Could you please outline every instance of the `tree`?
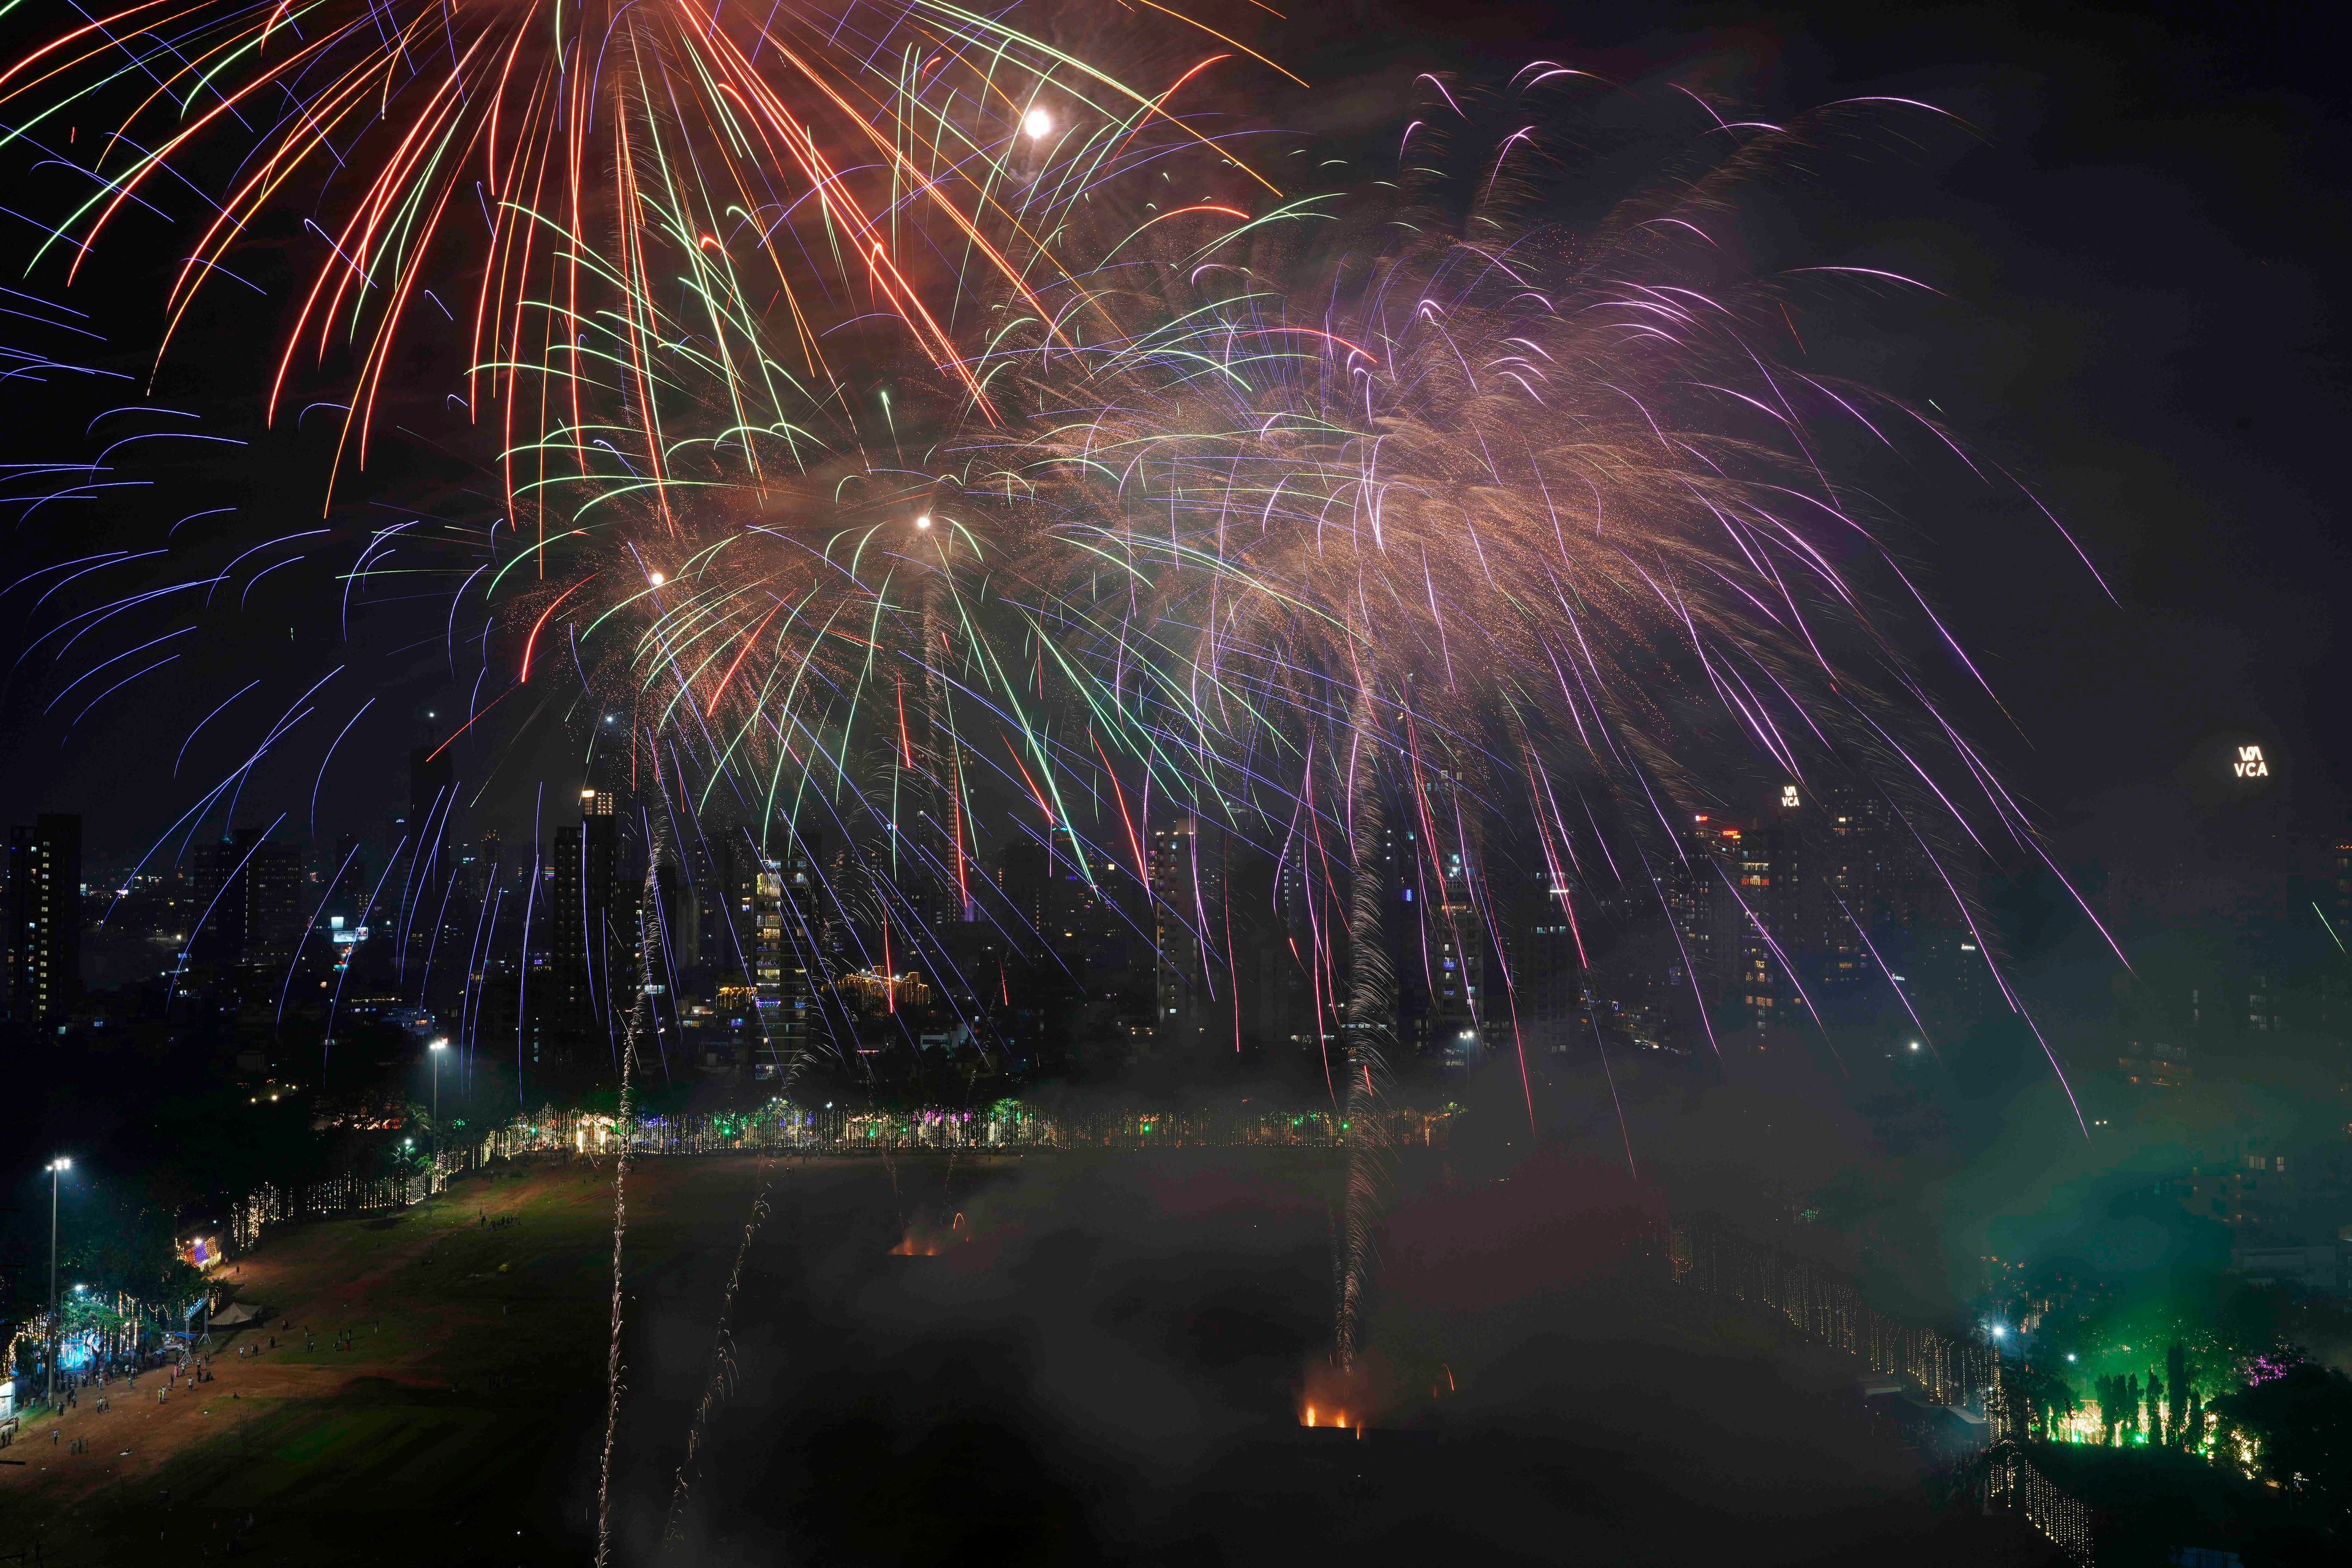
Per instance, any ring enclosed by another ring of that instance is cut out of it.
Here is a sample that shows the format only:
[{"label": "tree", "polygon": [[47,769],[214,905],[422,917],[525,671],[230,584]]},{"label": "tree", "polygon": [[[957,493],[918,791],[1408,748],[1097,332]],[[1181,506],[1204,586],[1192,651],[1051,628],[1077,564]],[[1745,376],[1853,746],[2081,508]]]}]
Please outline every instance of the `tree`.
[{"label": "tree", "polygon": [[2098,1377],[2095,1383],[2095,1401],[2100,1411],[2103,1443],[2111,1447],[2116,1443],[2123,1428],[2132,1420],[2137,1398],[2136,1382],[2128,1383],[2123,1374],[2113,1374]]},{"label": "tree", "polygon": [[2169,1346],[2167,1354],[2165,1384],[2168,1399],[2168,1441],[2175,1447],[2187,1447],[2190,1440],[2188,1415],[2193,1395],[2189,1386],[2189,1372],[2185,1347],[2176,1340]]},{"label": "tree", "polygon": [[2079,1401],[2074,1390],[2063,1378],[2049,1369],[2021,1363],[2002,1364],[2000,1392],[2004,1415],[2011,1436],[2029,1436],[2047,1440],[2058,1419],[2076,1408]]},{"label": "tree", "polygon": [[2352,1513],[2352,1380],[2325,1366],[2305,1362],[2274,1377],[2215,1400],[2213,1409],[2254,1441],[2256,1472],[2284,1489],[2307,1497],[2338,1518]]}]

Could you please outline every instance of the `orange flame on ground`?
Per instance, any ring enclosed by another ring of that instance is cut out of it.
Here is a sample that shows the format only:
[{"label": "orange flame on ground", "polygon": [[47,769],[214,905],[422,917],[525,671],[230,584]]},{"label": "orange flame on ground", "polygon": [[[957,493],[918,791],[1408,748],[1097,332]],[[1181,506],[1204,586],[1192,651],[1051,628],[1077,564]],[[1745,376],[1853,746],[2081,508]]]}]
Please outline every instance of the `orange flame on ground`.
[{"label": "orange flame on ground", "polygon": [[972,1234],[965,1215],[959,1211],[954,1216],[945,1235],[919,1222],[909,1226],[901,1240],[890,1249],[888,1256],[935,1257],[941,1255],[947,1244],[967,1242],[972,1239]]},{"label": "orange flame on ground", "polygon": [[1346,1373],[1327,1365],[1311,1369],[1300,1394],[1300,1425],[1305,1427],[1354,1431],[1360,1440],[1378,1401],[1362,1369]]}]

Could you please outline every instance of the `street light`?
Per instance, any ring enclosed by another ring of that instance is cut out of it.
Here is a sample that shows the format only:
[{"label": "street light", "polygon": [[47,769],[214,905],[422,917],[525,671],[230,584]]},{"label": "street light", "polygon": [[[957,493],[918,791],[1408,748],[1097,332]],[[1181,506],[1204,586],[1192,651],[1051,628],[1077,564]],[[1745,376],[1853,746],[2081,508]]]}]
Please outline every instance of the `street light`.
[{"label": "street light", "polygon": [[437,1167],[439,1124],[437,1099],[438,1064],[450,1043],[445,1037],[436,1038],[428,1043],[428,1053],[433,1068],[433,1133],[434,1152]]},{"label": "street light", "polygon": [[54,1409],[57,1363],[61,1350],[62,1340],[58,1288],[58,1195],[62,1173],[72,1165],[68,1157],[58,1156],[46,1168],[52,1176],[52,1234],[50,1279],[51,1289],[50,1333],[51,1342],[47,1363],[47,1402]]}]

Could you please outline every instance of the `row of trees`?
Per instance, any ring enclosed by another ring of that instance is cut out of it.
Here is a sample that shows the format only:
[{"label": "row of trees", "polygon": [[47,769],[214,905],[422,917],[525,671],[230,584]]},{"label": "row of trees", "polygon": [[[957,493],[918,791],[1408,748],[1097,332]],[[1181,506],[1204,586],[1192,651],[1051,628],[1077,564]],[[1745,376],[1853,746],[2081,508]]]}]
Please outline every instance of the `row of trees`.
[{"label": "row of trees", "polygon": [[[2099,1442],[2109,1447],[2143,1445],[2194,1450],[2205,1426],[2206,1413],[2183,1346],[2177,1342],[2168,1349],[2164,1374],[2150,1367],[2144,1380],[2137,1372],[2095,1377],[2090,1398],[2099,1415]],[[2083,1399],[2072,1384],[2048,1364],[2018,1363],[2004,1363],[1998,1402],[2012,1433],[2041,1440],[2060,1440],[2069,1417],[2083,1406]]]},{"label": "row of trees", "polygon": [[2195,1449],[2205,1432],[2205,1414],[2183,1345],[2176,1341],[2168,1350],[2165,1373],[2161,1377],[2152,1366],[2147,1371],[2145,1385],[2137,1373],[2101,1376],[2095,1380],[2094,1397],[2101,1416],[2102,1441],[2108,1446],[2138,1444],[2179,1449]]},{"label": "row of trees", "polygon": [[[2206,1399],[2198,1385],[2200,1372],[2178,1342],[2168,1348],[2163,1371],[2103,1375],[2094,1379],[2090,1399],[2099,1416],[2099,1442],[2105,1447],[2158,1448],[2202,1457],[2232,1472],[2270,1483],[2311,1505],[2338,1529],[2352,1525],[2352,1378],[2308,1360],[2255,1373],[2257,1378]],[[2004,1366],[1999,1400],[2014,1433],[2042,1441],[2061,1440],[2066,1420],[2083,1403],[2074,1387],[2047,1366],[2015,1363]]]}]

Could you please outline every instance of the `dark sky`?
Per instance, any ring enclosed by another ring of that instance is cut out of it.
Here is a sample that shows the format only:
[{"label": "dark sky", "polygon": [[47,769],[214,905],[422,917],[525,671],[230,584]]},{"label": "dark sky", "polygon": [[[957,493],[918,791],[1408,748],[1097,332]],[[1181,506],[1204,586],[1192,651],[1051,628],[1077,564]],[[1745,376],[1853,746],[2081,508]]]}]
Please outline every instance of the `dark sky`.
[{"label": "dark sky", "polygon": [[[1995,514],[1937,476],[1895,500],[1916,531],[1927,579],[2018,721],[2015,731],[1984,737],[2052,823],[2065,858],[2119,863],[2197,829],[2184,769],[2215,768],[2226,740],[2263,739],[2283,760],[2281,790],[2306,829],[2333,831],[2352,744],[2335,720],[2348,660],[2330,638],[2332,607],[2352,581],[2327,509],[2345,415],[2345,345],[2327,267],[2345,252],[2345,100],[2318,26],[2288,10],[2053,7],[1486,5],[1314,7],[1268,34],[1316,91],[1269,110],[1299,125],[1382,136],[1408,111],[1412,74],[1434,65],[1498,79],[1533,57],[1566,60],[1654,95],[1678,80],[1770,119],[1833,99],[1881,93],[1936,102],[1969,123],[1827,180],[1786,241],[1809,262],[1894,267],[1937,285],[1944,300],[1888,309],[1869,334],[1824,346],[1908,398],[1932,400],[1959,431],[2035,488],[2080,540],[2123,601],[2109,606],[2054,533],[2009,506]],[[11,818],[40,806],[89,810],[93,846],[110,853],[161,827],[178,785],[158,775],[154,735],[186,724],[194,682],[143,709],[129,701],[66,744],[14,687],[6,712],[19,726],[0,785]],[[234,363],[262,303],[243,300],[197,364],[181,366],[159,394],[202,405],[222,428],[247,427],[256,366]],[[294,445],[283,438],[228,485],[248,510],[300,528],[314,488]],[[386,692],[346,743],[356,756],[400,757],[430,692],[431,682]],[[324,816],[372,814],[402,792],[397,766],[329,784]],[[257,607],[242,646],[192,655],[192,663],[264,668],[289,617]],[[36,561],[78,544],[90,513],[18,528],[18,550]],[[12,409],[13,446],[52,441],[37,401]],[[349,700],[311,722],[339,727],[357,703]],[[128,354],[138,321],[116,333]],[[421,678],[439,650],[414,656]]]},{"label": "dark sky", "polygon": [[1684,81],[1774,119],[1829,100],[1884,94],[1928,101],[1965,118],[1978,134],[1934,139],[1864,177],[1838,176],[1842,205],[1801,238],[1815,262],[1887,266],[1937,285],[1951,298],[1932,312],[1887,314],[1879,374],[1897,393],[1935,403],[1969,439],[2031,483],[2087,549],[2123,602],[2110,607],[2055,539],[2011,525],[1977,533],[1964,498],[1932,490],[1901,498],[1906,516],[1929,535],[1930,574],[2020,725],[2005,746],[2016,776],[2077,853],[2118,854],[2129,838],[2179,821],[2185,765],[2214,767],[2224,738],[2242,731],[2284,752],[2297,815],[2312,831],[2334,830],[2351,749],[2336,698],[2352,668],[2329,635],[2348,568],[2331,509],[2346,404],[2347,344],[2336,279],[2347,233],[2346,92],[2310,14],[2295,7],[1878,5],[1778,7],[1465,5],[1378,6],[1351,61],[1330,60],[1327,72],[1371,76],[1357,91],[1399,102],[1411,74],[1441,58],[1559,59],[1644,88]]}]

